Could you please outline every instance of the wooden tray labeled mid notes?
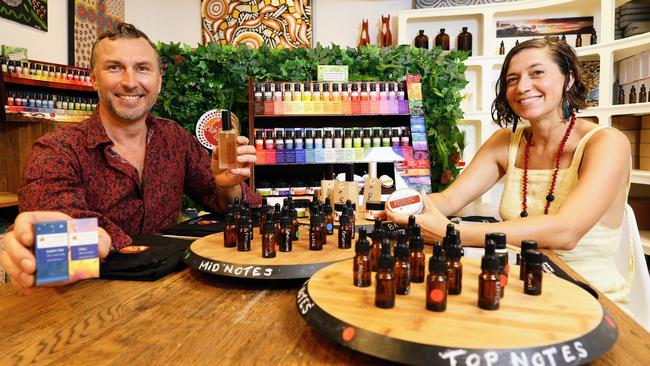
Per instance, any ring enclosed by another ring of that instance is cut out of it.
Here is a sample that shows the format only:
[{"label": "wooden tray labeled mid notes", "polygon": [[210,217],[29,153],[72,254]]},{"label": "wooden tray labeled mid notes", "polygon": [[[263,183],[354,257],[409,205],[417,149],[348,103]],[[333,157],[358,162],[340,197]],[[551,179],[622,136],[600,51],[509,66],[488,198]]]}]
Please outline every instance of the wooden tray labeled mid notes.
[{"label": "wooden tray labeled mid notes", "polygon": [[233,277],[259,279],[285,279],[308,278],[320,269],[335,262],[352,258],[355,254],[354,249],[338,249],[338,229],[334,228],[334,235],[327,235],[327,244],[319,251],[309,250],[309,244],[308,240],[309,228],[301,226],[299,230],[299,240],[293,242],[292,252],[280,252],[276,247],[276,258],[262,258],[262,240],[257,227],[255,229],[250,251],[241,252],[234,248],[224,248],[224,233],[218,233],[206,236],[193,242],[190,246],[185,256],[185,260],[190,268],[208,273]]},{"label": "wooden tray labeled mid notes", "polygon": [[374,306],[375,293],[374,272],[371,287],[361,288],[352,285],[352,260],[337,262],[315,273],[298,292],[297,307],[304,319],[325,337],[346,347],[378,357],[407,364],[438,365],[573,365],[590,362],[608,351],[616,342],[618,335],[617,325],[598,301],[585,291],[569,282],[544,273],[542,295],[532,296],[523,293],[523,281],[519,280],[518,266],[511,266],[510,279],[498,310],[492,311],[480,309],[477,305],[478,276],[480,272],[480,260],[463,258],[464,269],[461,295],[448,295],[446,312],[426,311],[425,304],[425,283],[412,283],[409,295],[396,295],[395,308],[381,309]]}]

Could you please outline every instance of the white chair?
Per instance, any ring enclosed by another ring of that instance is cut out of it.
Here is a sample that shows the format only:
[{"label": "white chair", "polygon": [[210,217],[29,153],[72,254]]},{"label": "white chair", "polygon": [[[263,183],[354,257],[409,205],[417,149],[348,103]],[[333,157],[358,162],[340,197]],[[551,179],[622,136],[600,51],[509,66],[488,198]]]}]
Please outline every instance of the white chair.
[{"label": "white chair", "polygon": [[[620,243],[618,251],[614,255],[617,268],[627,281],[631,280],[629,296],[631,301],[627,306],[635,320],[650,333],[650,278],[635,217],[633,210],[629,204],[626,204]],[[628,273],[631,273],[631,279],[627,278]]]}]

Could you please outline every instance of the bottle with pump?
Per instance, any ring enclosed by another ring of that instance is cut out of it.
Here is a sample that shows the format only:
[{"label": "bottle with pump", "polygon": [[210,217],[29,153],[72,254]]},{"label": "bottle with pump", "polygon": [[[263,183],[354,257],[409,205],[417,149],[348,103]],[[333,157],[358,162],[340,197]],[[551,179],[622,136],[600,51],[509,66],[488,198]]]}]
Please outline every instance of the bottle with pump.
[{"label": "bottle with pump", "polygon": [[495,249],[496,245],[493,240],[489,239],[485,245],[485,253],[482,258],[481,265],[482,272],[479,276],[478,293],[478,305],[481,309],[490,310],[496,310],[499,308],[500,300],[500,289],[498,270],[498,260],[495,253]]},{"label": "bottle with pump", "polygon": [[413,231],[413,237],[410,243],[410,255],[409,260],[410,272],[410,276],[411,282],[416,283],[420,283],[424,282],[425,276],[425,255],[423,251],[424,247],[424,242],[421,236],[421,230],[419,225],[415,224]]},{"label": "bottle with pump", "polygon": [[370,265],[372,271],[377,271],[379,258],[380,254],[381,254],[382,244],[385,234],[382,223],[380,218],[375,219],[374,228],[372,234],[372,243],[370,247]]},{"label": "bottle with pump", "polygon": [[528,295],[532,295],[536,296],[541,295],[542,289],[542,268],[543,256],[538,250],[529,250],[527,254],[524,284],[524,293]]},{"label": "bottle with pump", "polygon": [[357,287],[369,287],[371,284],[371,276],[372,272],[370,266],[369,250],[370,250],[369,244],[367,237],[366,229],[362,227],[359,230],[359,235],[355,245],[355,256],[353,260],[353,285]]},{"label": "bottle with pump", "polygon": [[381,245],[381,254],[378,261],[377,272],[375,278],[375,306],[386,309],[395,307],[395,278],[393,273],[394,259],[391,255],[390,243],[389,239],[384,238]]},{"label": "bottle with pump", "polygon": [[395,260],[394,272],[395,276],[396,293],[399,295],[407,295],[410,290],[410,272],[409,259],[410,251],[408,245],[407,246],[406,233],[401,229],[398,235],[397,243],[394,250]]},{"label": "bottle with pump", "polygon": [[232,127],[230,111],[223,110],[221,114],[222,122],[222,130],[219,132],[218,137],[219,169],[231,169],[237,167],[237,132]]},{"label": "bottle with pump", "polygon": [[443,51],[448,51],[450,48],[449,36],[445,32],[445,28],[440,28],[440,33],[436,36],[435,41],[436,48],[437,47],[441,47]]},{"label": "bottle with pump", "polygon": [[426,280],[426,309],[431,311],[442,312],[446,310],[448,285],[447,278],[447,263],[444,256],[442,243],[435,242],[433,254],[429,261],[429,273]]},{"label": "bottle with pump", "polygon": [[525,265],[528,251],[532,250],[536,250],[538,249],[538,245],[536,241],[530,240],[522,240],[521,244],[520,265],[520,275],[519,279],[524,281],[525,275]]}]

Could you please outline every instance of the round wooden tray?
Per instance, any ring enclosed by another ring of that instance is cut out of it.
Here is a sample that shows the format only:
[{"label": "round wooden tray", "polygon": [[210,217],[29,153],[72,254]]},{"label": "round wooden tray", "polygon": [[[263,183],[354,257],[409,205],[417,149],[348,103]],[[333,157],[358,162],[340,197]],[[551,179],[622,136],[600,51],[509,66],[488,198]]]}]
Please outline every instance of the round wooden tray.
[{"label": "round wooden tray", "polygon": [[393,361],[410,364],[461,365],[568,365],[588,363],[611,349],[619,334],[616,324],[603,307],[589,293],[570,283],[551,275],[544,274],[542,296],[530,296],[523,293],[523,282],[519,280],[518,266],[511,266],[510,281],[497,311],[481,310],[477,305],[478,276],[480,272],[479,260],[463,258],[463,287],[461,295],[448,295],[447,311],[439,313],[425,310],[425,283],[411,283],[410,295],[397,295],[394,309],[381,309],[374,306],[374,273],[372,286],[363,289],[352,285],[352,259],[335,263],[315,273],[300,289],[297,298],[297,307],[303,318],[319,332],[335,342],[358,351]]},{"label": "round wooden tray", "polygon": [[254,229],[254,238],[251,244],[251,251],[245,252],[240,252],[235,248],[227,248],[223,246],[224,234],[218,233],[207,236],[197,240],[191,244],[185,256],[185,260],[190,268],[208,273],[233,277],[263,279],[285,279],[308,278],[320,269],[332,263],[354,257],[354,249],[338,249],[338,229],[334,229],[334,235],[327,235],[327,243],[320,252],[309,250],[308,234],[310,228],[301,226],[299,230],[300,240],[293,242],[291,253],[276,251],[276,258],[262,258],[261,237],[257,228]]}]

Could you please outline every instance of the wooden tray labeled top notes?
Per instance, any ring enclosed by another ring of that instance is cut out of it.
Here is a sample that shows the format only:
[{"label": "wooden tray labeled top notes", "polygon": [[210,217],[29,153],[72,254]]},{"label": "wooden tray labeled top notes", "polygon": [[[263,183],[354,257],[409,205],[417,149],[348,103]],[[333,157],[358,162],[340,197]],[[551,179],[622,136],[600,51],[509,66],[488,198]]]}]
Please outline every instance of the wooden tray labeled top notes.
[{"label": "wooden tray labeled top notes", "polygon": [[224,233],[219,233],[210,235],[197,240],[191,244],[185,257],[186,262],[190,268],[208,273],[234,277],[260,279],[285,279],[308,278],[320,269],[332,263],[354,257],[354,249],[338,249],[338,229],[334,228],[334,235],[327,235],[327,244],[319,251],[309,250],[309,244],[308,240],[309,228],[301,226],[299,230],[299,240],[292,243],[292,252],[280,252],[276,247],[276,258],[262,258],[262,242],[258,227],[254,229],[254,237],[251,243],[251,251],[241,252],[234,248],[224,248]]},{"label": "wooden tray labeled top notes", "polygon": [[300,289],[297,298],[298,310],[306,321],[328,339],[355,350],[382,358],[407,364],[448,365],[573,365],[590,362],[608,351],[617,340],[618,332],[616,324],[600,303],[584,290],[555,276],[544,274],[542,294],[538,297],[523,294],[523,281],[519,280],[518,266],[511,266],[510,279],[498,310],[492,311],[480,309],[477,305],[478,276],[480,272],[480,260],[463,258],[464,269],[461,295],[448,295],[446,312],[432,312],[425,309],[425,283],[411,283],[410,295],[396,295],[395,307],[391,309],[375,308],[375,280],[373,272],[371,287],[361,288],[352,285],[352,260],[337,262],[315,273]]}]

